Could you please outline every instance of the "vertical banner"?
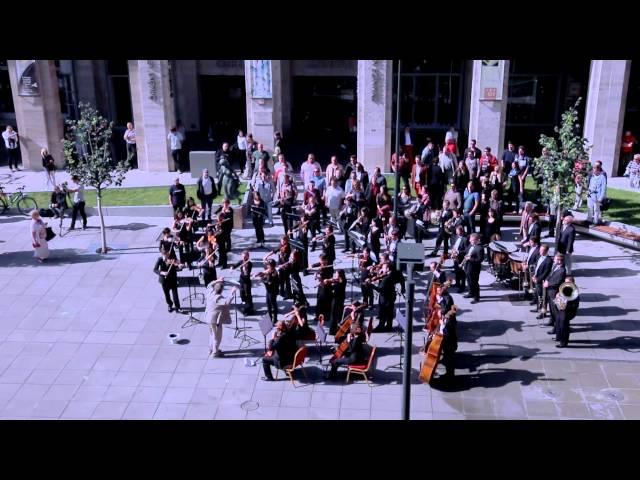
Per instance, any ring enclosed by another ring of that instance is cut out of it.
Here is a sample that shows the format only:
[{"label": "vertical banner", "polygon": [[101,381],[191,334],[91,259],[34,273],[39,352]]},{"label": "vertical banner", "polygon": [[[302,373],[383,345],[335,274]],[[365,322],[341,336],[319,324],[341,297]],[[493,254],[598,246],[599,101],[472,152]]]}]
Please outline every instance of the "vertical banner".
[{"label": "vertical banner", "polygon": [[16,60],[16,65],[18,85],[18,96],[40,96],[40,92],[37,75],[35,60]]},{"label": "vertical banner", "polygon": [[272,79],[271,60],[251,60],[250,66],[251,74],[251,98],[259,98],[268,99],[272,98]]},{"label": "vertical banner", "polygon": [[481,60],[481,85],[480,100],[483,101],[485,100],[494,101],[503,99],[503,83],[505,62],[502,60]]}]

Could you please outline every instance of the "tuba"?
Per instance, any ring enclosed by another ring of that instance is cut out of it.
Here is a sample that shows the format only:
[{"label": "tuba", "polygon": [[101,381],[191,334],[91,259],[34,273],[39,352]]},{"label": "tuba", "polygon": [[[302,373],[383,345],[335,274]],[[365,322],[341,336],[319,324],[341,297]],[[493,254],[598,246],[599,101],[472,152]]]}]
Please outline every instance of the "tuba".
[{"label": "tuba", "polygon": [[579,290],[576,284],[572,282],[565,282],[559,286],[559,295],[553,300],[558,310],[564,311],[566,308],[569,301],[572,301],[577,299],[579,295]]}]

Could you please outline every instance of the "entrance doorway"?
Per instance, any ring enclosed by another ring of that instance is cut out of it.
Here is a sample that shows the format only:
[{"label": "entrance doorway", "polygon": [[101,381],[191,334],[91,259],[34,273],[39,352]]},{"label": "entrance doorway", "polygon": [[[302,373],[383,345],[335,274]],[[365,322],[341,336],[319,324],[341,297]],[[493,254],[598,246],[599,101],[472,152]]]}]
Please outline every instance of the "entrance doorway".
[{"label": "entrance doorway", "polygon": [[[201,75],[200,80],[201,116],[203,133],[214,147],[219,149],[223,142],[235,143],[237,132],[240,128],[246,133],[247,118],[246,113],[246,92],[244,76],[211,76]],[[214,142],[210,141],[212,137]]]}]

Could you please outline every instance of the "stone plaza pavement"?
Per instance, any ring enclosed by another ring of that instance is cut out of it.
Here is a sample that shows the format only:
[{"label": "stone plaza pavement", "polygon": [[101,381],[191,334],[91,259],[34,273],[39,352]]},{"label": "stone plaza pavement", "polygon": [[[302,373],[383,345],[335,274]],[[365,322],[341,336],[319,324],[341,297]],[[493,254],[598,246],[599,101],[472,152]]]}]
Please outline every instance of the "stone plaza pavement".
[{"label": "stone plaza pavement", "polygon": [[[166,223],[163,219],[108,217],[108,242],[116,250],[104,257],[94,253],[99,244],[98,219],[89,218],[90,229],[71,232],[50,242],[52,254],[47,264],[39,265],[33,259],[27,218],[2,216],[0,226],[0,419],[397,419],[401,418],[402,370],[390,367],[399,362],[400,341],[390,334],[374,333],[370,342],[379,346],[379,358],[372,388],[360,379],[346,386],[343,375],[335,382],[326,381],[314,347],[306,366],[309,382],[297,372],[295,388],[289,380],[261,382],[262,366],[245,366],[246,359],[254,360],[262,354],[263,344],[255,316],[247,320],[248,333],[261,343],[241,346],[232,328],[225,328],[223,346],[226,358],[208,359],[208,328],[202,324],[181,329],[187,316],[167,312],[160,286],[152,270],[157,254],[157,237]],[[516,293],[491,284],[493,278],[485,267],[480,278],[482,302],[475,306],[457,294],[459,348],[456,380],[448,386],[435,380],[432,386],[419,383],[417,376],[423,342],[422,323],[415,323],[411,408],[411,419],[640,419],[640,297],[637,293],[640,253],[587,237],[578,237],[573,269],[582,294],[579,315],[574,321],[569,347],[561,350]],[[253,229],[234,232],[234,254],[229,260],[236,260],[239,249],[253,245]],[[421,321],[427,275],[416,275],[416,315]],[[253,291],[257,309],[265,311],[263,288],[256,283]],[[278,226],[267,230],[268,243],[274,246],[283,230]],[[315,305],[314,278],[304,277],[310,302]],[[166,335],[179,332],[182,343],[171,345]],[[280,301],[280,313],[289,312],[291,301]],[[266,250],[253,250],[252,259],[262,259]],[[193,304],[197,317],[203,314],[199,300]],[[343,260],[338,267],[351,269],[351,260]],[[179,296],[187,297],[187,287],[182,287]],[[331,351],[324,349],[325,365]],[[221,275],[237,277],[226,269]]]}]

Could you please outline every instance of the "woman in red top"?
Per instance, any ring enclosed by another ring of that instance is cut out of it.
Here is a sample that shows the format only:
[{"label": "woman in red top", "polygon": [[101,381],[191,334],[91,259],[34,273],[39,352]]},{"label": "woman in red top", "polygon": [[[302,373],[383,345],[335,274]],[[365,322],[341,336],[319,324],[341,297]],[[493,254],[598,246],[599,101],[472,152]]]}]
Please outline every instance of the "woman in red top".
[{"label": "woman in red top", "polygon": [[622,138],[621,147],[621,161],[619,167],[619,172],[624,172],[627,166],[633,157],[634,147],[638,142],[636,138],[633,135],[631,131],[626,131]]}]

